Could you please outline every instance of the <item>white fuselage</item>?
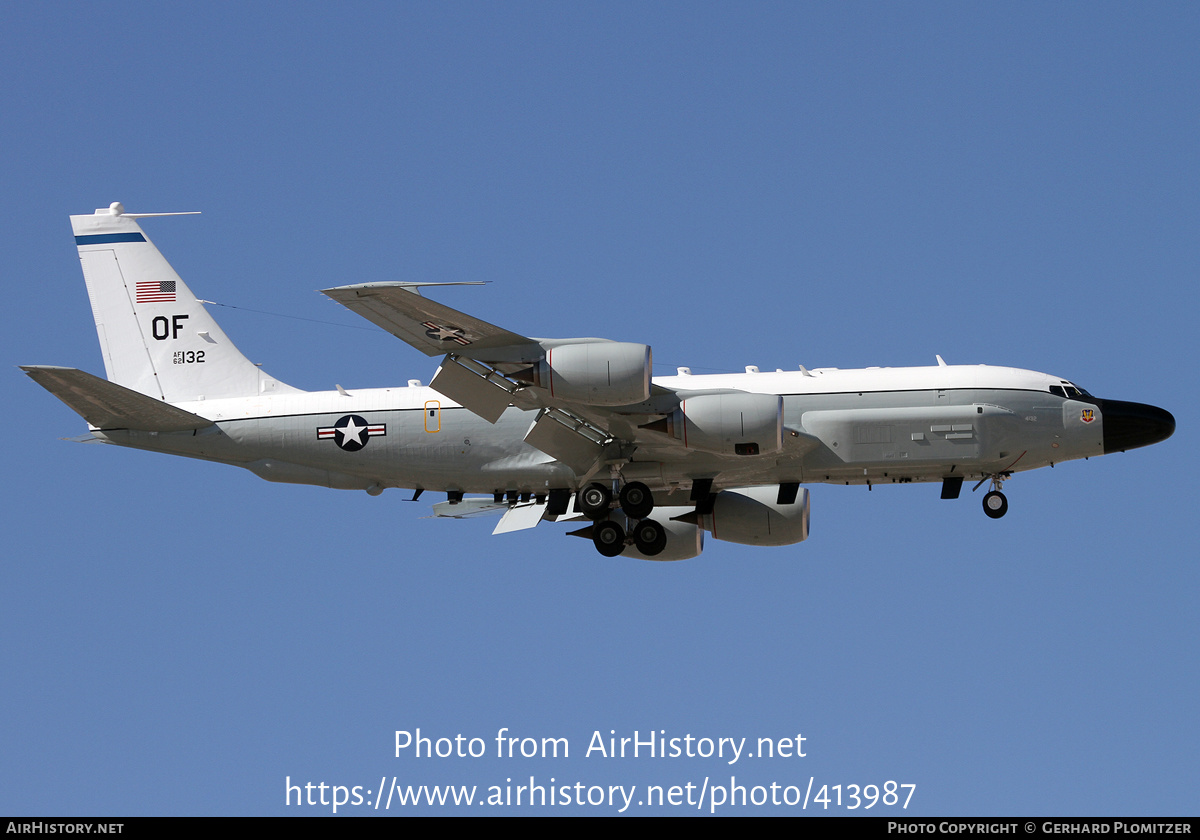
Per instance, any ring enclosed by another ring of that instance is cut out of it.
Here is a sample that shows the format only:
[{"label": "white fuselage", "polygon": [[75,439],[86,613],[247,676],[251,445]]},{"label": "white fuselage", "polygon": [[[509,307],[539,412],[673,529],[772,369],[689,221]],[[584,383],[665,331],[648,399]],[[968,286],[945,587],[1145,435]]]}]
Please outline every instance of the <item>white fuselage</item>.
[{"label": "white fuselage", "polygon": [[[1064,381],[1042,373],[1002,367],[942,365],[916,368],[827,369],[661,377],[654,383],[682,393],[727,389],[784,396],[784,427],[806,446],[790,445],[768,456],[719,456],[677,447],[643,445],[621,469],[625,479],[643,481],[657,492],[687,487],[695,477],[713,477],[715,487],[786,482],[874,483],[942,480],[948,474],[972,477],[1025,470],[1103,452],[1102,419],[1092,405],[1054,395],[1048,388]],[[537,413],[509,408],[493,426],[427,386],[408,387],[324,392],[302,392],[178,403],[179,407],[214,421],[216,426],[197,432],[161,433],[122,431],[96,432],[112,443],[241,465],[270,480],[353,489],[396,487],[477,493],[532,492],[579,487],[582,476],[522,441]],[[344,448],[334,425],[352,415],[374,428]]]}]

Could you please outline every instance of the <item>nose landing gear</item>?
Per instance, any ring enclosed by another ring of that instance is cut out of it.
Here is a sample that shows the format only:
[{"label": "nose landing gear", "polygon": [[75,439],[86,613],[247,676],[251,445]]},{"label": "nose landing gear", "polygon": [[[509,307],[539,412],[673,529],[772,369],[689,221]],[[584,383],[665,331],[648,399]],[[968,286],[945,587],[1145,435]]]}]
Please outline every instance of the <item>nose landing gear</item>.
[{"label": "nose landing gear", "polygon": [[1008,510],[1008,503],[1004,493],[994,490],[987,493],[983,499],[983,507],[986,515],[994,519],[1002,518]]},{"label": "nose landing gear", "polygon": [[1004,516],[1009,508],[1006,496],[1001,492],[1002,484],[1009,475],[1001,473],[987,476],[976,485],[975,490],[990,478],[993,488],[983,498],[983,508],[985,513],[989,518],[998,519]]}]

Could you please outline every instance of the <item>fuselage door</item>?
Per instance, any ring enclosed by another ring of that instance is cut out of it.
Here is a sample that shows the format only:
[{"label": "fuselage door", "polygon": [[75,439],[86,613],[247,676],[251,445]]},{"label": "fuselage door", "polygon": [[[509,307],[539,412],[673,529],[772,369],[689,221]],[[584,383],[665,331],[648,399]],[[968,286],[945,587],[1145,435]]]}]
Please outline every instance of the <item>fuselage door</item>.
[{"label": "fuselage door", "polygon": [[441,429],[441,412],[440,401],[434,400],[424,402],[424,428],[427,433],[438,433]]}]

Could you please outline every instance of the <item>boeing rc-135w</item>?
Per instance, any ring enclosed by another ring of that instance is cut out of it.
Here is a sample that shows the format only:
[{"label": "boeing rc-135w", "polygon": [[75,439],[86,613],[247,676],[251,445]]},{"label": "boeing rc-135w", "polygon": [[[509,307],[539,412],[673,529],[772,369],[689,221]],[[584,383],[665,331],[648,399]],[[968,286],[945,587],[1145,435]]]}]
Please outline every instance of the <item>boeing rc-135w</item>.
[{"label": "boeing rc-135w", "polygon": [[1175,431],[1172,414],[1154,406],[1100,399],[1058,376],[1004,367],[944,365],[919,368],[824,369],[712,375],[653,377],[650,346],[595,338],[535,339],[509,331],[421,296],[422,283],[372,283],[327,289],[325,294],[428,355],[443,357],[429,386],[306,393],[269,376],[240,353],[143,232],[137,219],[161,214],[132,214],[117,204],[71,220],[100,340],[108,381],[72,368],[27,365],[28,374],[87,420],[94,440],[242,466],[267,480],[379,492],[390,487],[447,494],[434,510],[444,517],[503,511],[497,533],[531,527],[543,520],[577,521],[600,553],[671,561],[699,555],[705,530],[717,539],[774,547],[801,542],[809,534],[809,483],[855,484],[941,482],[941,498],[957,498],[964,481],[991,482],[982,504],[988,517],[1002,517],[1008,506],[1000,487],[1013,473],[1159,442]]}]

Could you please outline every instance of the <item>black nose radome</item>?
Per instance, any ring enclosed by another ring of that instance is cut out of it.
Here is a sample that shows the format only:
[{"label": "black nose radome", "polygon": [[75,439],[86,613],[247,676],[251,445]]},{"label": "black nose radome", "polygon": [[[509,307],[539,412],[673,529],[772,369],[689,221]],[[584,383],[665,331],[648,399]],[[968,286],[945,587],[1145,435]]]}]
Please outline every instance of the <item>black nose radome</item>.
[{"label": "black nose radome", "polygon": [[1104,453],[1110,453],[1145,446],[1162,441],[1170,437],[1175,430],[1175,419],[1168,411],[1154,406],[1131,402],[1108,400],[1096,400],[1102,416]]}]

